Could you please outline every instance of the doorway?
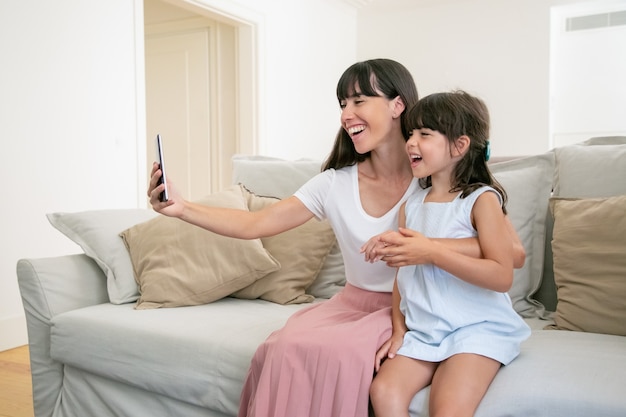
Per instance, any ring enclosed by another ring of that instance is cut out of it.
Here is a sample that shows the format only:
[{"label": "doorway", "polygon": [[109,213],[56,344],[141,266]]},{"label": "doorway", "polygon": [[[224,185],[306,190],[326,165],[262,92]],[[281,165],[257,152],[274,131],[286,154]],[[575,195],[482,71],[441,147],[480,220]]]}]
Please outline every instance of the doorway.
[{"label": "doorway", "polygon": [[254,153],[256,140],[254,120],[253,102],[239,96],[240,85],[255,84],[251,68],[240,69],[250,58],[239,51],[253,51],[251,45],[252,37],[246,37],[247,30],[241,30],[241,24],[211,18],[209,12],[202,14],[159,0],[144,0],[145,68],[146,92],[146,166],[149,173],[155,158],[155,138],[157,133],[163,137],[168,175],[185,198],[194,200],[231,185],[231,157],[237,153]]}]

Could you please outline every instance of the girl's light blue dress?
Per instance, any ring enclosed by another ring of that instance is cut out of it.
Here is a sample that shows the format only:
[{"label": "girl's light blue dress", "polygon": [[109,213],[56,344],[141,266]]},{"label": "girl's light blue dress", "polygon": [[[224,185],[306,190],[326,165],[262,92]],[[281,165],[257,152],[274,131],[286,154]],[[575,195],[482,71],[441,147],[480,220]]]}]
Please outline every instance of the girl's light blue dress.
[{"label": "girl's light blue dress", "polygon": [[[408,330],[398,354],[426,361],[439,362],[459,353],[474,353],[494,359],[505,365],[511,362],[519,353],[521,344],[530,334],[530,329],[513,308],[508,294],[485,289],[466,282],[433,265],[413,265],[399,268],[397,278],[401,299],[400,308],[405,317]],[[478,196],[485,192],[496,192],[492,187],[482,187],[463,199],[458,196],[450,203],[423,203],[429,189],[419,190],[408,199],[406,205],[406,226],[432,238],[455,238],[474,237],[478,235],[471,223],[471,210]]]}]

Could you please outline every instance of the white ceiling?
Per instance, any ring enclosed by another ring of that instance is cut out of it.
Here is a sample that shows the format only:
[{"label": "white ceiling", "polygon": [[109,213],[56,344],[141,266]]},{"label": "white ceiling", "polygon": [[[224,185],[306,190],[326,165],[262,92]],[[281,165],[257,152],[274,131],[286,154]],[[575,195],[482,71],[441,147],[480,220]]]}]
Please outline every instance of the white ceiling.
[{"label": "white ceiling", "polygon": [[358,8],[391,8],[402,7],[402,8],[414,6],[415,7],[419,7],[438,4],[461,2],[470,0],[342,0]]}]

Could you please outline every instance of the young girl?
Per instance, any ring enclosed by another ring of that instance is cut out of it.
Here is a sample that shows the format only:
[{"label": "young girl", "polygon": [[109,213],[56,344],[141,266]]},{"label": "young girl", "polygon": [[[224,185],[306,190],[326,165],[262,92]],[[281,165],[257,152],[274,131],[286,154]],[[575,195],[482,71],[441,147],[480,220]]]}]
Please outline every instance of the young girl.
[{"label": "young girl", "polygon": [[[393,291],[392,336],[378,351],[375,367],[379,371],[371,387],[371,400],[377,417],[409,415],[408,408],[411,400],[418,391],[430,384],[429,416],[472,416],[500,367],[509,363],[519,354],[520,345],[530,334],[529,328],[513,309],[507,291],[511,288],[513,277],[513,249],[504,216],[506,199],[505,191],[490,173],[486,162],[489,156],[489,116],[485,103],[462,91],[429,95],[408,112],[408,127],[414,131],[405,145],[414,177],[420,178],[420,189],[410,196],[400,209],[398,233],[411,240],[413,266],[391,256],[382,258],[391,266],[408,265],[398,268]],[[481,259],[453,252],[433,239],[438,238],[463,238],[477,236],[483,255]],[[379,238],[383,245],[394,240],[391,232]]]}]

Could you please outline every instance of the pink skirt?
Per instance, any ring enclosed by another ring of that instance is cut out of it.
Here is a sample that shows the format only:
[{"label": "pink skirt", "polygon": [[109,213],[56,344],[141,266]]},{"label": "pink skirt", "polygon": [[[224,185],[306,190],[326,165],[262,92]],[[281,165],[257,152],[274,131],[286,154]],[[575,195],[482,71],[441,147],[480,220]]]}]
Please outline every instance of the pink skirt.
[{"label": "pink skirt", "polygon": [[341,292],[326,302],[315,304],[296,313],[289,319],[283,328],[271,334],[255,353],[242,392],[238,417],[368,417],[369,391],[374,372],[375,355],[378,349],[391,335],[391,294],[366,291],[348,284]]}]

